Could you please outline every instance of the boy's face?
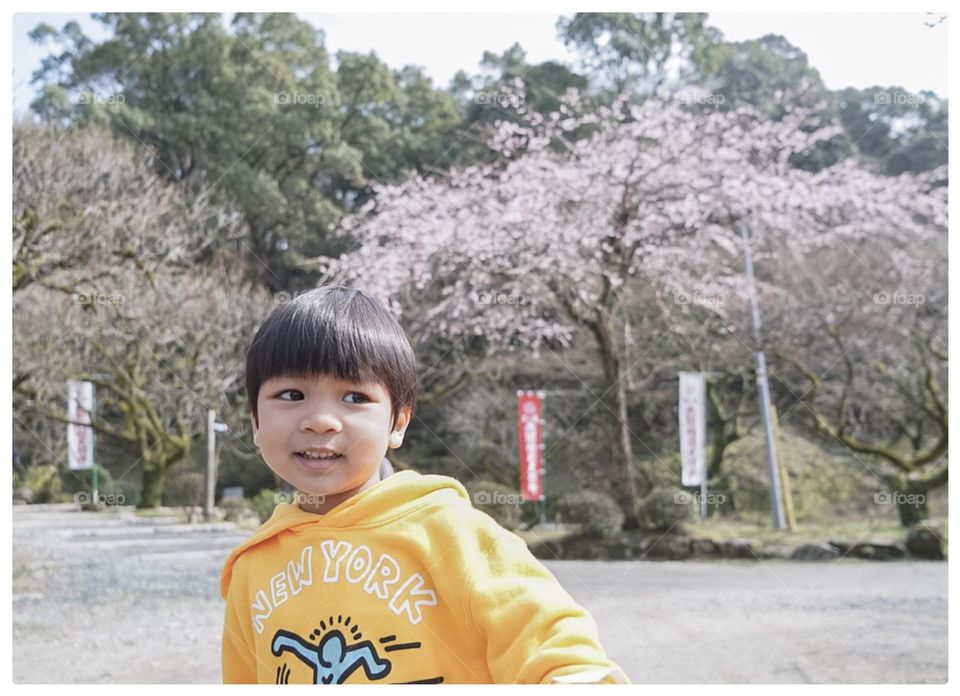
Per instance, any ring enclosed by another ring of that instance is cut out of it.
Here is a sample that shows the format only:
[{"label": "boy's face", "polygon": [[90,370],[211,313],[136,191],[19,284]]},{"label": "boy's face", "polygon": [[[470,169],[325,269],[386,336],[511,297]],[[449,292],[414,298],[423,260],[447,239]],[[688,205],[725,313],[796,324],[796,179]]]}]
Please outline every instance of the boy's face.
[{"label": "boy's face", "polygon": [[[255,441],[267,465],[281,478],[293,486],[302,494],[299,502],[301,509],[322,514],[379,481],[379,468],[388,447],[398,446],[409,422],[410,410],[405,408],[397,417],[396,427],[391,429],[392,404],[389,392],[380,382],[354,383],[331,375],[318,377],[273,377],[261,385],[257,399],[259,426],[251,413]],[[335,459],[325,461],[307,456],[310,449],[314,455],[339,454]]]}]

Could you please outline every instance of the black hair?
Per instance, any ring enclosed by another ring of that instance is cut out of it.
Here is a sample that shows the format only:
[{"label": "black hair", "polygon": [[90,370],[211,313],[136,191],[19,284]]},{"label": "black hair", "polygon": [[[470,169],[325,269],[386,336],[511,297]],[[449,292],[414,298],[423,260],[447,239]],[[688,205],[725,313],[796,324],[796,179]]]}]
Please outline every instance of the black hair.
[{"label": "black hair", "polygon": [[261,385],[271,378],[284,375],[307,377],[334,375],[341,379],[357,382],[374,381],[383,384],[391,396],[393,427],[401,409],[408,407],[413,409],[417,393],[416,359],[407,337],[393,316],[379,303],[358,289],[335,285],[327,285],[303,293],[275,308],[259,328],[247,353],[246,364],[246,387],[251,412],[258,423],[257,401]]}]

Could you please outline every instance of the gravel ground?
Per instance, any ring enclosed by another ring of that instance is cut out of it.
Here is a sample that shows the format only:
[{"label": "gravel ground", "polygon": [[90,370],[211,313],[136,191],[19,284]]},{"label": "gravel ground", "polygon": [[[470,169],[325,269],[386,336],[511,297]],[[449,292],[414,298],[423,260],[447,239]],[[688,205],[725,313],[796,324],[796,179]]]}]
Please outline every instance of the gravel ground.
[{"label": "gravel ground", "polygon": [[[841,562],[609,562],[555,561],[545,563],[572,595],[595,615],[606,650],[636,683],[944,683],[947,679],[947,566],[945,562]],[[224,525],[175,525],[170,521],[54,510],[30,510],[14,509],[13,675],[15,683],[219,683],[223,603],[217,593],[218,573],[229,551],[250,533]]]}]

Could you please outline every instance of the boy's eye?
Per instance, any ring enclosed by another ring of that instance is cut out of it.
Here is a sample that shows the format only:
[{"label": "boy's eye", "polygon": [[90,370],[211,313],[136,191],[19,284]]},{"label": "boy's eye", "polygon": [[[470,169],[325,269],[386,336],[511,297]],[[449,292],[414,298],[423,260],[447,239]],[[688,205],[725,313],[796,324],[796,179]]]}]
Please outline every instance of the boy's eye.
[{"label": "boy's eye", "polygon": [[[297,401],[305,399],[303,392],[299,390],[289,389],[276,394],[278,399],[285,400]],[[369,402],[371,400],[365,395],[358,392],[350,392],[344,397],[348,403],[360,404]],[[285,394],[297,395],[290,398],[284,398]]]}]

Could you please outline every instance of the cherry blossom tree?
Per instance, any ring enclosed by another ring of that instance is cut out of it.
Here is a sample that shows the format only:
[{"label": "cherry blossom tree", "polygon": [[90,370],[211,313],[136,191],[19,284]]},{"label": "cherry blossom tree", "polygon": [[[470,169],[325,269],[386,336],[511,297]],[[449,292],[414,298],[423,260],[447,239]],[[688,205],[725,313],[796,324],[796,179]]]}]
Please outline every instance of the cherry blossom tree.
[{"label": "cherry blossom tree", "polygon": [[123,268],[135,268],[148,283],[163,268],[185,268],[202,259],[209,261],[216,244],[245,234],[242,220],[236,215],[207,201],[189,201],[185,186],[163,180],[153,169],[153,151],[135,148],[97,126],[65,128],[23,120],[13,124],[13,293],[17,293],[35,284],[68,295],[87,293],[98,284],[108,285]]},{"label": "cherry blossom tree", "polygon": [[245,235],[243,221],[223,207],[206,201],[190,201],[185,187],[164,181],[155,174],[148,151],[141,152],[95,127],[61,128],[24,121],[14,126],[13,257],[13,383],[14,427],[20,450],[39,454],[31,459],[64,465],[65,380],[84,379],[96,385],[98,408],[90,426],[132,461],[117,479],[136,471],[142,481],[140,504],[145,507],[160,505],[167,471],[190,456],[191,449],[206,436],[207,409],[216,408],[220,413],[242,402],[242,362],[257,318],[269,306],[270,296],[245,282],[251,270],[227,252],[217,249],[218,241]]},{"label": "cherry blossom tree", "polygon": [[802,260],[783,255],[781,261],[791,269],[781,280],[781,291],[767,303],[774,370],[793,402],[789,408],[805,419],[826,441],[846,447],[853,460],[876,477],[892,494],[881,498],[896,503],[902,524],[909,525],[928,516],[927,495],[948,480],[947,327],[947,236],[942,230],[929,235],[879,244],[871,241],[827,250]]},{"label": "cherry blossom tree", "polygon": [[[239,276],[240,262],[224,268],[207,267],[204,274],[159,270],[154,284],[144,283],[135,268],[114,274],[111,287],[97,291],[97,299],[71,301],[54,290],[38,286],[18,293],[14,307],[16,319],[14,337],[15,371],[28,377],[14,386],[15,417],[26,432],[30,447],[45,446],[32,432],[31,421],[36,418],[63,425],[70,422],[64,408],[64,384],[67,379],[89,380],[97,388],[97,411],[89,424],[95,432],[128,453],[129,461],[115,480],[128,476],[140,479],[140,507],[160,506],[168,471],[185,459],[206,436],[207,409],[231,413],[234,422],[243,423],[241,409],[233,407],[243,400],[243,359],[257,320],[271,300],[266,292],[250,288]],[[61,457],[53,450],[48,452],[62,465]],[[95,300],[96,311],[86,309]]]},{"label": "cherry blossom tree", "polygon": [[[525,111],[520,83],[516,84],[515,121],[501,123],[488,144],[500,155],[496,162],[429,177],[414,175],[403,185],[378,186],[374,201],[343,221],[340,232],[353,238],[356,247],[342,257],[321,261],[327,277],[360,286],[390,305],[414,335],[483,340],[486,351],[559,350],[569,346],[577,327],[585,329],[595,343],[606,385],[598,401],[612,425],[612,455],[602,468],[626,514],[626,527],[638,524],[638,507],[650,484],[635,476],[627,407],[624,323],[621,311],[628,279],[639,279],[690,294],[744,298],[738,222],[750,225],[758,264],[770,250],[769,239],[780,240],[800,255],[842,239],[851,241],[892,234],[913,235],[945,224],[945,199],[918,176],[881,177],[864,170],[847,157],[814,174],[794,167],[791,160],[810,148],[841,133],[840,126],[791,105],[791,96],[784,93],[784,117],[775,122],[746,107],[720,112],[699,109],[689,94],[635,104],[627,94],[597,112],[585,112],[576,91],[568,92],[558,112],[546,114]],[[743,302],[716,302],[713,312],[740,311]]]}]

